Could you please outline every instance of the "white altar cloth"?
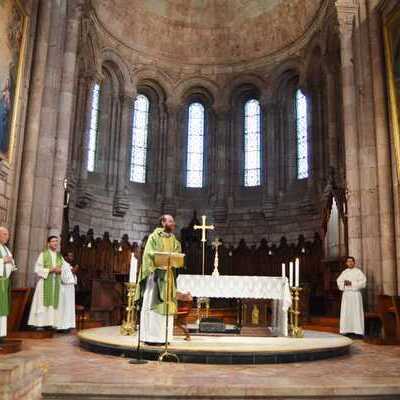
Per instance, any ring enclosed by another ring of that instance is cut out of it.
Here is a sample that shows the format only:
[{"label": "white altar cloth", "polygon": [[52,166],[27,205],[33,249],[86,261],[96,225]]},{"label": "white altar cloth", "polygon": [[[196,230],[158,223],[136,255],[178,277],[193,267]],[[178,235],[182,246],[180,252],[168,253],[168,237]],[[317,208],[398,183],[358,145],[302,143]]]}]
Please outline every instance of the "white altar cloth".
[{"label": "white altar cloth", "polygon": [[287,316],[287,312],[292,302],[289,285],[287,278],[277,277],[247,276],[235,276],[223,275],[217,276],[180,274],[177,279],[177,290],[181,292],[190,292],[193,297],[222,298],[253,299],[271,299],[275,300],[273,308],[273,329],[275,329],[277,334],[284,336],[288,336]]}]

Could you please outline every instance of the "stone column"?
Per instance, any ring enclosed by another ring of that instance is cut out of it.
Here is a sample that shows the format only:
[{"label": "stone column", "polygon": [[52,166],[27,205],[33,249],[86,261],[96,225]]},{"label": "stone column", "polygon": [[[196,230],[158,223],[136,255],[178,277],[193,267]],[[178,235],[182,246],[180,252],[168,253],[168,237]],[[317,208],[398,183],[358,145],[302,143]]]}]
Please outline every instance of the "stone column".
[{"label": "stone column", "polygon": [[165,176],[164,197],[162,203],[162,212],[174,215],[176,214],[176,209],[177,205],[175,199],[177,186],[179,182],[176,177],[180,177],[180,166],[177,166],[177,152],[181,150],[178,148],[179,122],[178,124],[180,106],[173,100],[167,101],[168,126],[167,133],[164,144],[166,150],[165,161],[165,169],[166,173]]},{"label": "stone column", "polygon": [[68,151],[70,143],[71,128],[73,121],[74,80],[76,67],[79,33],[82,10],[82,2],[78,0],[69,3],[68,14],[68,19],[66,29],[62,77],[59,100],[59,106],[57,126],[57,133],[55,149],[55,155],[50,207],[49,232],[58,234],[61,232],[63,220],[64,185],[63,183],[66,176],[68,160]]},{"label": "stone column", "polygon": [[121,127],[119,137],[118,155],[117,184],[113,205],[113,215],[116,216],[123,217],[129,208],[129,204],[126,193],[128,180],[128,151],[129,139],[132,128],[133,107],[134,103],[134,97],[130,95],[123,95],[120,100],[121,104]]},{"label": "stone column", "polygon": [[376,148],[379,202],[379,217],[381,256],[382,276],[382,283],[383,293],[389,295],[396,295],[398,290],[398,284],[396,270],[396,259],[395,220],[393,202],[393,191],[391,171],[391,147],[389,130],[387,118],[385,85],[383,79],[385,75],[384,68],[384,63],[381,44],[382,44],[381,27],[376,9],[378,1],[374,0],[369,3],[370,39],[370,47],[373,91],[374,121],[374,129],[376,141]]},{"label": "stone column", "polygon": [[93,75],[80,77],[80,84],[82,87],[82,100],[83,110],[79,111],[83,113],[81,129],[82,140],[80,150],[80,157],[79,174],[77,186],[76,201],[76,206],[79,208],[85,208],[89,206],[93,199],[93,195],[87,190],[86,185],[88,177],[88,172],[87,168],[90,132],[91,107],[93,96],[93,87],[96,82],[100,80],[99,78]]},{"label": "stone column", "polygon": [[213,215],[215,222],[220,223],[226,222],[228,210],[226,197],[228,192],[227,184],[229,176],[229,172],[227,162],[227,142],[229,135],[229,125],[231,113],[229,109],[225,106],[221,106],[216,108],[216,140],[215,163],[216,176],[215,177],[216,200],[213,211]]},{"label": "stone column", "polygon": [[[56,136],[60,94],[60,85],[62,78],[62,66],[65,40],[64,40],[67,12],[66,1],[53,2],[52,6],[50,36],[46,68],[46,75],[44,83],[43,101],[40,113],[40,132],[37,150],[37,158],[35,171],[29,251],[28,264],[30,270],[32,269],[36,258],[45,245],[50,226],[50,207],[51,201],[56,145]],[[29,272],[28,280],[28,284],[33,285],[35,279],[32,271]]]},{"label": "stone column", "polygon": [[[328,68],[325,70],[326,76],[326,81],[327,91],[326,96],[327,112],[326,119],[327,117],[328,141],[328,152],[329,166],[334,167],[337,174],[338,172],[338,158],[337,137],[338,133],[337,128],[337,100],[335,80],[334,73],[335,72]],[[340,74],[340,71],[336,69],[336,74]],[[331,61],[326,60],[327,65]]]},{"label": "stone column", "polygon": [[359,166],[359,146],[356,115],[355,81],[354,77],[352,33],[353,22],[356,8],[345,8],[339,18],[339,22],[341,49],[342,96],[342,108],[345,149],[346,180],[348,193],[347,200],[348,230],[348,241],[349,253],[359,260],[362,260],[361,219],[360,187]]},{"label": "stone column", "polygon": [[263,139],[264,145],[264,155],[262,163],[264,172],[263,193],[263,211],[266,218],[273,216],[276,208],[276,182],[278,167],[278,162],[275,131],[278,114],[278,108],[275,101],[271,100],[271,96],[267,96],[269,97],[261,100],[261,107],[263,111],[264,119]]},{"label": "stone column", "polygon": [[20,189],[18,201],[15,234],[14,256],[19,269],[14,274],[15,283],[17,287],[21,287],[26,286],[26,278],[30,240],[30,235],[32,212],[32,208],[34,185],[34,177],[37,155],[40,127],[40,112],[42,104],[44,83],[46,76],[46,64],[50,37],[49,36],[51,21],[52,0],[45,0],[40,2],[38,17],[37,32],[33,62],[33,68],[27,114],[27,123],[26,123],[20,181]]}]

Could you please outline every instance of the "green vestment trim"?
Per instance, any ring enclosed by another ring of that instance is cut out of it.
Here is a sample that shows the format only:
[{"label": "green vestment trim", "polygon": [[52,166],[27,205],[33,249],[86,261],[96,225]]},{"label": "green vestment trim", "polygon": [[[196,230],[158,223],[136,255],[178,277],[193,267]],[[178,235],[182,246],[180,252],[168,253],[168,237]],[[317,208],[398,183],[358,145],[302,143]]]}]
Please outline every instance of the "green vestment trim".
[{"label": "green vestment trim", "polygon": [[[44,278],[44,291],[43,289],[44,296],[43,301],[45,307],[53,306],[57,310],[59,302],[59,297],[61,281],[61,275],[56,273],[54,277],[50,272],[45,280]],[[43,262],[44,268],[49,269],[54,267],[50,250],[45,250],[43,253]],[[61,254],[57,252],[56,259],[56,266],[61,268],[63,263],[63,258]]]},{"label": "green vestment trim", "polygon": [[175,314],[177,310],[176,295],[176,277],[174,268],[170,274],[171,287],[167,288],[167,271],[156,268],[154,264],[154,252],[167,252],[181,253],[181,247],[180,243],[173,234],[167,236],[163,228],[156,228],[148,239],[144,251],[139,276],[138,284],[136,291],[135,299],[138,300],[143,297],[147,279],[153,271],[157,287],[152,300],[152,309],[160,314],[165,315],[167,310],[167,304],[166,300],[167,296],[167,290],[168,288],[170,293],[169,297],[170,299],[168,310],[169,314]]},{"label": "green vestment trim", "polygon": [[[10,279],[6,277],[6,264],[4,264],[3,267],[3,274],[0,278],[0,317],[7,316],[8,316],[9,312],[10,312],[11,300],[11,290]],[[3,259],[3,256],[0,251],[0,259]],[[4,246],[3,247],[7,254],[7,252]]]}]

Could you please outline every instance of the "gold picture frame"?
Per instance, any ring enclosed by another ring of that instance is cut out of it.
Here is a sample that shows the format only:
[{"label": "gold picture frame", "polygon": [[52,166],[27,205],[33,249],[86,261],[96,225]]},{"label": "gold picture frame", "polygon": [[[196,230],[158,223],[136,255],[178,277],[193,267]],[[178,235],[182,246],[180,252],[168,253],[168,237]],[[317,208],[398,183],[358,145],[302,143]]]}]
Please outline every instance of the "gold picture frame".
[{"label": "gold picture frame", "polygon": [[[25,69],[25,64],[27,45],[27,39],[29,19],[27,12],[19,0],[0,0],[0,11],[5,10],[3,14],[4,21],[0,24],[0,38],[3,42],[3,51],[7,45],[9,49],[8,54],[0,54],[2,58],[2,65],[0,65],[0,160],[10,165],[13,158],[17,132],[22,110],[21,103],[21,95],[23,87],[23,80]],[[6,62],[9,68],[7,81],[3,80],[6,73],[4,69]],[[7,24],[3,23],[7,20]]]},{"label": "gold picture frame", "polygon": [[393,134],[394,149],[397,169],[397,177],[400,183],[400,100],[396,83],[395,61],[396,53],[400,46],[400,9],[398,9],[387,16],[383,22],[384,45],[385,51],[385,57],[389,103],[389,111],[390,123],[392,128]]}]

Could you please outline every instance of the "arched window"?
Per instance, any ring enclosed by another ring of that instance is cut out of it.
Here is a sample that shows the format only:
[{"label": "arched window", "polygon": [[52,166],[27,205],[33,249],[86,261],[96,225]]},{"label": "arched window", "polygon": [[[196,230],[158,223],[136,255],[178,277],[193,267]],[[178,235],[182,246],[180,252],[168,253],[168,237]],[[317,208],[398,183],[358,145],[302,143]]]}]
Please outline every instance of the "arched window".
[{"label": "arched window", "polygon": [[134,109],[132,133],[132,141],[131,164],[130,178],[131,182],[146,183],[146,170],[147,150],[149,115],[150,101],[145,95],[139,94],[136,98],[134,105]]},{"label": "arched window", "polygon": [[297,179],[303,179],[307,178],[309,173],[308,156],[308,137],[307,130],[308,132],[307,115],[307,100],[305,96],[299,88],[296,92],[296,130],[297,152]]},{"label": "arched window", "polygon": [[251,99],[244,104],[244,186],[249,187],[261,185],[261,113],[259,100]]},{"label": "arched window", "polygon": [[90,114],[89,137],[88,151],[87,170],[90,172],[94,172],[95,168],[96,153],[97,147],[98,132],[99,128],[98,121],[99,114],[100,92],[101,92],[99,83],[95,83],[92,88],[92,94]]},{"label": "arched window", "polygon": [[188,111],[187,146],[186,184],[187,187],[192,188],[203,188],[204,157],[204,143],[205,121],[205,110],[203,105],[197,101],[190,104]]}]

